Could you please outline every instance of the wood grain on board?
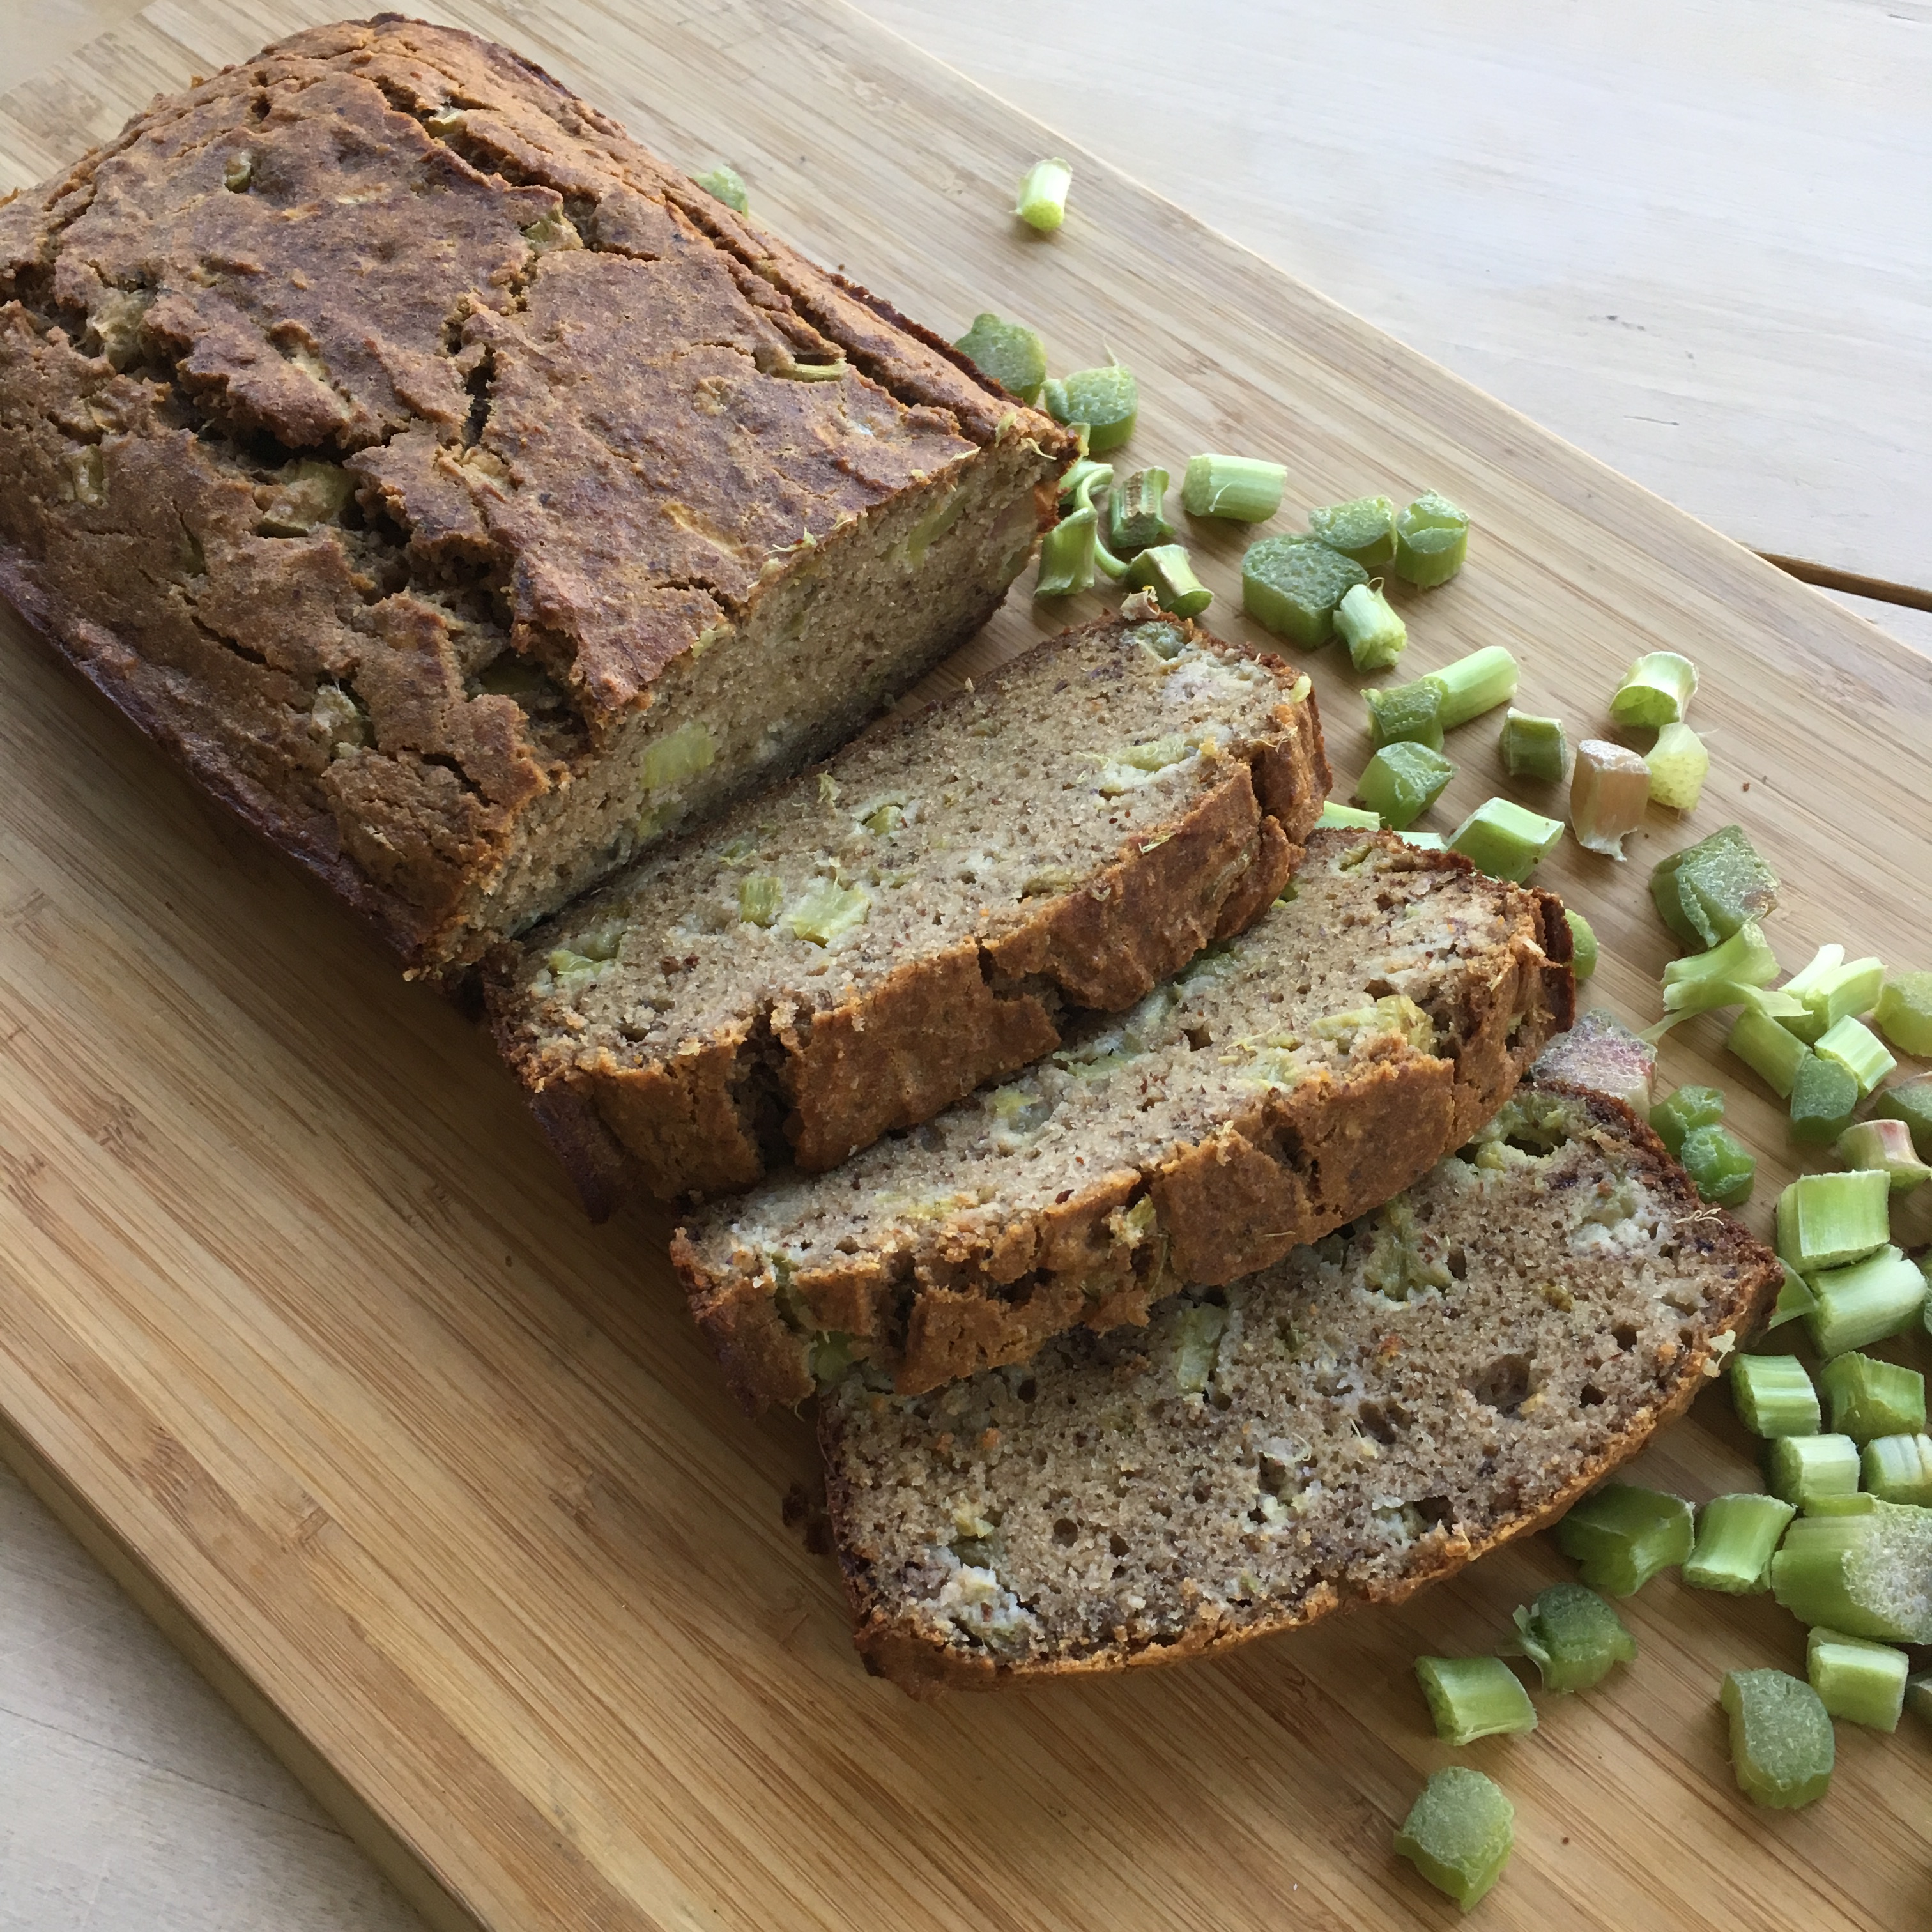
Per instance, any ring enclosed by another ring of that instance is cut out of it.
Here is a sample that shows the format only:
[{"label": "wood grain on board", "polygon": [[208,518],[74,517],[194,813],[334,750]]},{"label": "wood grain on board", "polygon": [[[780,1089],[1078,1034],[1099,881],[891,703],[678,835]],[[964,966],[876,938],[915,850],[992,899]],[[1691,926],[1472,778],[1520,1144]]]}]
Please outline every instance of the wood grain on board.
[{"label": "wood grain on board", "polygon": [[[805,1420],[746,1424],[728,1401],[670,1288],[656,1214],[586,1227],[480,1034],[379,958],[332,904],[219,817],[10,623],[0,678],[0,1406],[9,1456],[437,1924],[516,1926],[1390,1927],[1456,1921],[1388,1850],[1423,1772],[1453,1756],[1430,1736],[1408,1666],[1415,1652],[1490,1648],[1516,1603],[1565,1568],[1543,1543],[1504,1552],[1442,1589],[1191,1670],[920,1708],[857,1668],[833,1570],[779,1520],[786,1491],[813,1474]],[[679,161],[737,160],[774,226],[944,328],[987,306],[1028,314],[1068,367],[1116,352],[1143,377],[1137,458],[1175,465],[1203,446],[1270,452],[1289,465],[1289,504],[1438,487],[1472,510],[1479,534],[1461,579],[1408,600],[1411,672],[1500,640],[1524,662],[1524,704],[1591,729],[1629,658],[1659,643],[1697,656],[1714,776],[1688,824],[1657,810],[1623,868],[1563,847],[1543,874],[1590,915],[1606,946],[1598,994],[1648,1020],[1666,944],[1643,888],[1652,859],[1736,817],[1774,855],[1787,889],[1772,932],[1790,964],[1826,938],[1925,964],[1932,670],[1893,641],[1082,155],[1077,215],[1048,242],[1017,232],[1003,210],[1045,132],[830,0],[692,9],[573,2],[436,10],[521,47]],[[1545,1702],[1540,1731],[1463,1754],[1503,1780],[1518,1808],[1518,1853],[1484,1914],[1492,1925],[1897,1927],[1923,1907],[1928,1773],[1906,1742],[1846,1729],[1832,1799],[1795,1817],[1754,1811],[1732,1787],[1713,1694],[1725,1667],[1798,1660],[1800,1632],[1765,1599],[1716,1599],[1660,1581],[1630,1606],[1643,1655],[1610,1694]],[[149,95],[336,10],[308,0],[163,0],[0,104],[0,167],[32,179],[114,128]],[[1789,1155],[1775,1102],[1715,1053],[1721,1026],[1702,1018],[1672,1036],[1667,1076],[1720,1078],[1761,1159],[1759,1226]],[[1747,1444],[1718,1401],[1651,1452],[1655,1477],[1700,1498],[1753,1480]],[[1097,598],[1035,611],[1022,586],[954,676],[1100,608]],[[1332,652],[1312,667],[1345,784],[1366,755],[1352,677]],[[1430,821],[1444,826],[1501,784],[1488,724],[1454,741],[1464,770]],[[1234,634],[1240,533],[1195,529],[1197,558]]]}]

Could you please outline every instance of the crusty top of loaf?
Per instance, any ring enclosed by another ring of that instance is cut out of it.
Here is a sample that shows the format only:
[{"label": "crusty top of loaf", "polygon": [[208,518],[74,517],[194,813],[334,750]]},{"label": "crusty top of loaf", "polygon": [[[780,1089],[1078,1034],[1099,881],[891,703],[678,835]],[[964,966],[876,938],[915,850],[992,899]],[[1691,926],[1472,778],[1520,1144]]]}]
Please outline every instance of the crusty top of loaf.
[{"label": "crusty top of loaf", "polygon": [[[382,760],[356,758],[366,818],[417,864],[472,869],[509,813],[576,769],[670,662],[742,614],[800,547],[994,438],[1004,419],[1055,449],[1064,434],[980,380],[950,350],[724,207],[508,50],[455,30],[388,16],[303,32],[152,109],[65,175],[0,206],[0,443],[16,482],[0,499],[9,591],[40,621],[173,660],[162,632],[226,644],[233,676],[206,694],[207,730],[229,742],[236,790],[283,790],[291,766],[320,781],[334,747],[325,692],[350,670]],[[132,438],[145,454],[106,497],[100,444]],[[369,508],[362,528],[334,514],[352,488]],[[380,874],[382,838],[358,860]]]}]

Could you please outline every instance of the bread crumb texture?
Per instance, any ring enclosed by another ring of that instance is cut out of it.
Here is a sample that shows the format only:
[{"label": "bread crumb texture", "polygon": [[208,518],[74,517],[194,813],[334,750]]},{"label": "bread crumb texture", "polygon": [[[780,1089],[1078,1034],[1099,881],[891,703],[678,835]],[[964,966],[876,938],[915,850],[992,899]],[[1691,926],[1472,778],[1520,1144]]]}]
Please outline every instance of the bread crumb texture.
[{"label": "bread crumb texture", "polygon": [[818,1171],[1058,1048],[1070,1014],[1130,1006],[1213,941],[1242,931],[1280,894],[1318,814],[1329,777],[1307,679],[1174,620],[1106,620],[1043,642],[975,688],[864,736],[822,767],[748,800],[702,830],[656,849],[493,962],[490,996],[504,1052],[533,1091],[587,1106],[660,1196],[747,1186],[781,1158]]},{"label": "bread crumb texture", "polygon": [[229,802],[328,879],[419,965],[460,962],[560,904],[670,826],[830,747],[982,621],[1025,559],[1067,439],[965,370],[944,346],[722,206],[507,50],[458,31],[388,17],[307,31],[150,110],[68,172],[0,210],[0,588],[132,717]]},{"label": "bread crumb texture", "polygon": [[1549,895],[1483,877],[1457,856],[1421,852],[1392,834],[1318,831],[1284,897],[1244,935],[1211,948],[1123,1015],[1083,1020],[1048,1058],[1002,1085],[981,1089],[910,1132],[884,1139],[826,1174],[777,1179],[692,1216],[673,1245],[698,1318],[744,1399],[795,1400],[862,1360],[907,1394],[1029,1355],[1055,1333],[1144,1322],[1150,1304],[1182,1286],[1222,1283],[1276,1260],[1414,1181],[1487,1119],[1574,1005],[1567,923]]},{"label": "bread crumb texture", "polygon": [[1167,1661],[1298,1624],[1358,1601],[1391,1600],[1552,1518],[1686,1404],[1779,1280],[1776,1259],[1721,1211],[1705,1207],[1654,1137],[1618,1102],[1572,1089],[1530,1084],[1407,1193],[1244,1280],[1162,1300],[1145,1328],[1062,1336],[1034,1359],[908,1400],[850,1372],[825,1400],[820,1425],[838,1544],[868,1660],[914,1690]]}]

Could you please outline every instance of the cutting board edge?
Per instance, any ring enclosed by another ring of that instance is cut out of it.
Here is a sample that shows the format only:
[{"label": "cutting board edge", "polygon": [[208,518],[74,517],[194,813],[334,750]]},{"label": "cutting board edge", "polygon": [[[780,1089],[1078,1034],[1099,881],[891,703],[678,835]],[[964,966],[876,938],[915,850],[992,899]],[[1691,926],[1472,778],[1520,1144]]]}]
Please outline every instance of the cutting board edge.
[{"label": "cutting board edge", "polygon": [[102,1510],[84,1497],[16,1420],[0,1390],[0,1462],[3,1462],[154,1624],[174,1648],[436,1932],[490,1932],[440,1880],[424,1857],[386,1820],[199,1620]]},{"label": "cutting board edge", "polygon": [[[426,1860],[343,1776],[220,1642],[206,1631],[180,1596],[115,1527],[108,1504],[94,1504],[72,1486],[44,1451],[24,1433],[0,1390],[0,1456],[82,1544],[230,1708],[432,1926],[483,1932],[483,1924],[458,1901]],[[1536,436],[1624,487],[1622,536],[1640,543],[1638,526],[1661,515],[1689,520],[1722,544],[1726,569],[1738,568],[1737,553],[1760,563],[1749,548],[1528,417],[1405,342],[1401,350],[1462,393],[1532,430]],[[1109,170],[1142,194],[1196,223],[1251,267],[1290,281],[1345,326],[1382,338],[1384,332],[1256,250],[1229,237],[1121,170]],[[1765,586],[1757,611],[1769,623],[1771,606],[1784,602],[1790,620],[1798,610],[1790,594],[1796,581],[1765,562],[1763,578],[1746,566],[1736,580]],[[1888,634],[1859,623],[1859,648],[1869,656],[1924,674],[1924,661]],[[1806,608],[1833,614],[1818,623],[1828,633],[1856,620],[1814,589]],[[841,0],[838,10],[908,49],[913,44]],[[1042,130],[1048,124],[1002,100],[1005,110]],[[914,48],[920,58],[953,74],[958,71]],[[998,101],[991,91],[967,81],[972,91]],[[74,60],[110,32],[68,56]]]}]

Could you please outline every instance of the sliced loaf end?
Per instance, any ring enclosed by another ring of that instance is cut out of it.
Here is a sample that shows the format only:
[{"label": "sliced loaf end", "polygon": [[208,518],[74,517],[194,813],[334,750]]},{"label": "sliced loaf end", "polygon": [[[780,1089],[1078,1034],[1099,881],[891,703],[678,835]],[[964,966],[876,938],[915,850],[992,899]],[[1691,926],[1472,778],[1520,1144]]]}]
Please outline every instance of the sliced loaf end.
[{"label": "sliced loaf end", "polygon": [[1687,1406],[1777,1289],[1777,1259],[1726,1214],[1705,1204],[1651,1131],[1620,1102],[1563,1085],[1531,1084],[1406,1196],[1254,1276],[1162,1303],[1144,1329],[1064,1335],[1034,1360],[911,1399],[878,1392],[856,1371],[825,1398],[820,1424],[836,1535],[867,1665],[916,1694],[1172,1662],[1297,1626],[1355,1604],[1394,1600],[1551,1520]]}]

